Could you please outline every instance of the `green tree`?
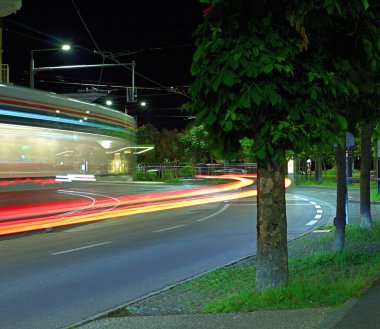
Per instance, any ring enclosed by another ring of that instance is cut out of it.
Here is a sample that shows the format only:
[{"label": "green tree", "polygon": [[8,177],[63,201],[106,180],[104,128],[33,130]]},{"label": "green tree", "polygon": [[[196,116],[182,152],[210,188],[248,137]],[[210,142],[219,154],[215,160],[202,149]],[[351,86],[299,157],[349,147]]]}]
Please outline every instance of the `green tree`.
[{"label": "green tree", "polygon": [[152,164],[157,163],[158,151],[158,144],[160,133],[157,128],[156,128],[151,124],[146,124],[138,128],[137,133],[137,145],[154,145],[154,150],[138,155],[138,163]]},{"label": "green tree", "polygon": [[[370,135],[368,124],[377,120],[379,113],[377,89],[377,83],[380,64],[380,44],[379,40],[380,28],[378,23],[380,19],[380,1],[355,0],[349,1],[330,1],[325,1],[330,19],[322,20],[323,24],[316,22],[312,22],[316,27],[321,26],[319,36],[320,42],[330,55],[330,68],[345,81],[348,97],[339,98],[334,104],[335,108],[347,118],[349,131],[353,133],[358,126],[362,126],[364,135],[362,140],[363,144],[361,179],[361,211],[366,220],[362,217],[363,221],[370,221],[369,184],[370,159],[367,148],[369,147]],[[346,184],[339,170],[345,170],[345,166],[337,165],[338,182],[337,187],[337,198],[336,231],[333,247],[337,251],[344,247],[345,212],[343,198],[345,200]],[[337,159],[337,163],[344,163],[345,153],[338,150],[337,155],[342,159]]]},{"label": "green tree", "polygon": [[210,146],[207,142],[207,133],[205,130],[203,124],[198,126],[194,126],[181,132],[179,136],[180,141],[182,145],[182,151],[184,155],[185,162],[189,163],[194,164],[198,162],[206,162],[209,158],[209,152]]},{"label": "green tree", "polygon": [[252,148],[258,165],[257,256],[256,289],[263,290],[270,287],[286,285],[288,278],[287,255],[287,232],[284,182],[285,168],[285,150],[292,150],[298,153],[305,149],[309,143],[326,143],[333,145],[336,134],[343,134],[345,120],[329,105],[334,98],[340,96],[346,85],[334,73],[326,68],[327,54],[316,45],[309,51],[309,38],[313,37],[316,28],[306,32],[305,23],[313,20],[316,13],[320,16],[327,15],[326,1],[319,1],[317,9],[304,5],[299,1],[263,0],[259,1],[243,0],[202,0],[213,5],[195,35],[196,51],[193,59],[192,72],[196,79],[190,90],[194,98],[193,109],[196,114],[196,122],[204,124],[215,146],[215,151],[227,158],[235,158],[240,147],[239,141],[246,137],[255,141]]},{"label": "green tree", "polygon": [[370,198],[370,176],[372,161],[372,133],[376,125],[379,121],[380,107],[379,108],[380,84],[376,81],[377,77],[377,72],[374,74],[369,74],[376,82],[370,90],[365,90],[367,91],[363,96],[360,103],[355,107],[360,114],[359,124],[360,142],[360,211],[361,227],[364,228],[370,229],[373,223],[372,220]]},{"label": "green tree", "polygon": [[240,140],[240,142],[242,150],[242,157],[245,163],[250,163],[254,161],[254,155],[252,151],[254,141],[255,140],[245,137]]},{"label": "green tree", "polygon": [[180,138],[180,132],[176,129],[169,130],[167,129],[163,129],[160,134],[160,138],[159,138],[157,147],[159,155],[159,163],[173,164],[177,163],[183,159],[181,143]]}]

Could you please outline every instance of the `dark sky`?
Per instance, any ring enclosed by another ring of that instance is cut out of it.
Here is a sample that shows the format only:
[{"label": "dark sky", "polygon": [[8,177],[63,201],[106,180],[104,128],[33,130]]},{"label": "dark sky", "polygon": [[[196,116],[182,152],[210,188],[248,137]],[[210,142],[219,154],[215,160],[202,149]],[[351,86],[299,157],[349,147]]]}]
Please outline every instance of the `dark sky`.
[{"label": "dark sky", "polygon": [[[89,64],[100,64],[104,59],[94,51],[106,52],[106,56],[113,56],[123,63],[136,62],[136,73],[135,78],[138,89],[139,100],[146,100],[149,106],[143,110],[137,105],[127,104],[129,113],[137,116],[140,125],[149,121],[159,127],[182,128],[188,121],[178,109],[188,98],[170,90],[186,91],[191,82],[190,67],[194,50],[192,36],[202,19],[203,5],[196,0],[129,1],[115,0],[23,0],[21,9],[14,14],[4,18],[3,43],[3,62],[10,65],[10,81],[16,84],[29,85],[29,65],[32,49],[42,49],[59,47],[62,43],[69,43],[74,48],[70,52],[54,51],[34,52],[35,67]],[[40,89],[53,90],[59,92],[74,92],[85,87],[83,83],[90,85],[106,84],[103,90],[112,90],[110,96],[114,96],[114,106],[122,111],[125,107],[125,89],[109,88],[110,85],[131,86],[131,71],[122,67],[115,68],[93,69],[57,70],[36,73],[36,87]],[[107,58],[104,63],[116,63],[111,59]]]}]

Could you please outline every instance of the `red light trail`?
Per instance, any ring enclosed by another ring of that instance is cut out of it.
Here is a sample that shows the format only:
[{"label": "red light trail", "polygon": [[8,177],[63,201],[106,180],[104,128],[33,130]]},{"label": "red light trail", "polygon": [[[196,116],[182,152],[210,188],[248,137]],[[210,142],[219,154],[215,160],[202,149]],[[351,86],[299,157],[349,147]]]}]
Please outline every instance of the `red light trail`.
[{"label": "red light trail", "polygon": [[[234,180],[230,183],[198,188],[190,188],[181,190],[141,194],[129,196],[123,196],[113,197],[90,193],[74,191],[59,191],[62,193],[75,194],[88,200],[82,200],[53,202],[35,205],[26,205],[21,208],[16,206],[2,208],[2,218],[0,222],[0,235],[4,235],[51,228],[102,220],[118,218],[132,215],[211,203],[220,202],[255,196],[258,192],[253,188],[242,190],[240,189],[253,185],[256,174],[233,175],[211,176],[196,176],[204,178],[220,178]],[[284,185],[289,186],[291,181],[287,180]]]}]

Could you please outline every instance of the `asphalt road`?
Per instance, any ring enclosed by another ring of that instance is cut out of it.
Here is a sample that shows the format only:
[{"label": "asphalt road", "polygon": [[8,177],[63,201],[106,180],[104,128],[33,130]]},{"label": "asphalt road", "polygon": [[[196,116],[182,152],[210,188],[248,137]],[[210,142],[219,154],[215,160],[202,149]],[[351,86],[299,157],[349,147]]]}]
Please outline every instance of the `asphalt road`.
[{"label": "asphalt road", "polygon": [[[118,306],[155,291],[254,253],[256,249],[256,198],[232,201],[131,216],[62,229],[54,230],[48,233],[30,234],[0,239],[0,329],[13,328],[59,328],[67,326]],[[306,197],[297,195],[291,191],[287,194],[288,233],[291,238],[308,231],[318,224],[318,219],[324,208]],[[91,187],[85,190],[110,195],[140,193],[144,191],[169,189],[169,186],[139,185],[113,185]],[[22,192],[8,197],[17,205],[30,199]],[[51,193],[34,193],[34,202],[39,202],[38,194],[42,199],[59,197]]]}]

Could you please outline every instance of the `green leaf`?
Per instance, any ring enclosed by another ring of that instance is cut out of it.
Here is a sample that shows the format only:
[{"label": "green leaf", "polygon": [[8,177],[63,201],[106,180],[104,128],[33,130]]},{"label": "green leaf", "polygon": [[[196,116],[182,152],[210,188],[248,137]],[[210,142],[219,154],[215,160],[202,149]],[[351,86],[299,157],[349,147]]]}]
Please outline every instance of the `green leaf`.
[{"label": "green leaf", "polygon": [[278,72],[279,71],[281,74],[284,66],[280,64],[275,64],[274,66]]},{"label": "green leaf", "polygon": [[239,65],[239,61],[234,57],[236,56],[231,56],[228,58],[228,62],[230,66],[233,70],[236,70],[237,69]]},{"label": "green leaf", "polygon": [[264,72],[268,74],[268,73],[272,72],[273,68],[274,67],[272,63],[270,63],[266,65],[263,70],[264,70]]},{"label": "green leaf", "polygon": [[251,101],[252,99],[254,103],[258,106],[260,106],[263,99],[263,98],[260,93],[263,92],[259,89],[257,88],[251,91]]},{"label": "green leaf", "polygon": [[370,7],[369,6],[368,0],[362,0],[365,10],[366,10]]},{"label": "green leaf", "polygon": [[261,147],[257,148],[256,147],[255,154],[258,158],[262,160],[263,159],[265,159],[266,153],[266,149],[265,144],[262,144]]},{"label": "green leaf", "polygon": [[224,129],[226,132],[231,131],[233,127],[233,125],[232,121],[229,120],[225,122]]},{"label": "green leaf", "polygon": [[237,51],[236,53],[235,51],[233,58],[234,56],[235,61],[239,61],[240,58],[242,54],[242,51]]},{"label": "green leaf", "polygon": [[291,107],[290,110],[290,118],[295,121],[296,121],[300,120],[301,116],[300,118],[300,113],[298,109],[298,108]]},{"label": "green leaf", "polygon": [[212,80],[211,83],[212,90],[215,92],[217,92],[221,83],[222,77],[222,75],[221,74],[217,74]]},{"label": "green leaf", "polygon": [[241,106],[241,107],[246,108],[250,108],[251,104],[250,91],[248,88],[242,95],[240,98],[239,102]]},{"label": "green leaf", "polygon": [[308,81],[311,82],[314,80],[315,76],[316,75],[312,72],[308,72],[307,77],[308,75]]},{"label": "green leaf", "polygon": [[216,113],[210,112],[208,116],[206,117],[205,122],[207,125],[211,125],[214,124],[217,119],[217,116],[214,114]]},{"label": "green leaf", "polygon": [[315,88],[313,88],[311,92],[311,98],[312,100],[316,100],[318,96],[317,92]]},{"label": "green leaf", "polygon": [[277,92],[273,91],[270,95],[270,101],[272,106],[276,106],[274,105],[279,104],[281,103],[281,98],[279,94]]},{"label": "green leaf", "polygon": [[227,70],[225,70],[223,74],[223,82],[226,86],[230,87],[234,85],[235,81],[235,79],[234,75],[231,71]]}]

